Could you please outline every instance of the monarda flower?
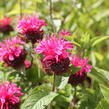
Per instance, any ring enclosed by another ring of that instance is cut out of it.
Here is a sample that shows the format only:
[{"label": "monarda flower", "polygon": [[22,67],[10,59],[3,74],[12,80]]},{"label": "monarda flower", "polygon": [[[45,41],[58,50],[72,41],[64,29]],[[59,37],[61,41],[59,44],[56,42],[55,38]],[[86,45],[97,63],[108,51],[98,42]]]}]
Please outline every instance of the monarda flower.
[{"label": "monarda flower", "polygon": [[21,88],[17,88],[16,84],[7,82],[5,83],[3,84],[5,85],[0,85],[0,109],[20,109],[18,108],[20,103],[20,98],[18,98],[24,94],[21,92]]},{"label": "monarda flower", "polygon": [[29,16],[29,17],[21,19],[19,22],[18,27],[18,29],[20,32],[22,34],[27,37],[25,38],[33,43],[33,44],[40,40],[42,40],[43,36],[43,32],[42,28],[43,26],[47,26],[47,23],[46,25],[45,20],[38,19],[40,18],[37,16]]},{"label": "monarda flower", "polygon": [[11,23],[12,19],[8,17],[4,17],[6,18],[0,20],[0,32],[4,34],[9,34],[12,30],[13,32],[13,26],[12,28]]},{"label": "monarda flower", "polygon": [[77,56],[75,56],[71,59],[71,63],[75,66],[73,67],[81,67],[79,68],[84,69],[85,72],[91,72],[91,70],[92,66],[88,64],[88,60],[89,61],[87,58],[83,59],[81,59]]},{"label": "monarda flower", "polygon": [[7,40],[5,40],[1,43],[0,44],[0,61],[2,61],[8,65],[9,66],[16,68],[20,67],[23,63],[24,65],[24,63],[26,56],[26,52],[22,44],[23,44],[25,43],[21,41],[19,37],[13,37],[15,38],[11,38]]},{"label": "monarda flower", "polygon": [[64,36],[70,36],[72,34],[66,30],[63,30],[59,32],[59,34],[61,37]]},{"label": "monarda flower", "polygon": [[68,56],[69,58],[69,52],[67,52],[67,50],[71,50],[73,47],[73,46],[70,42],[65,40],[61,38],[56,38],[56,36],[52,36],[47,39],[43,39],[40,43],[35,49],[36,52],[39,53],[43,54],[44,57],[42,61],[42,64],[44,68],[47,73],[47,74],[51,74],[51,72],[55,73],[56,75],[60,75],[67,71],[69,68],[69,66],[70,62]]},{"label": "monarda flower", "polygon": [[31,67],[31,61],[27,60],[24,61],[25,67],[26,69],[27,67],[27,69]]},{"label": "monarda flower", "polygon": [[80,84],[84,82],[84,79],[85,81],[87,77],[87,73],[90,72],[91,72],[91,70],[92,66],[88,64],[88,59],[81,59],[77,56],[74,56],[71,61],[71,62],[75,68],[78,68],[79,66],[80,70],[75,73],[70,75],[69,80],[68,82],[72,85],[76,85]]}]

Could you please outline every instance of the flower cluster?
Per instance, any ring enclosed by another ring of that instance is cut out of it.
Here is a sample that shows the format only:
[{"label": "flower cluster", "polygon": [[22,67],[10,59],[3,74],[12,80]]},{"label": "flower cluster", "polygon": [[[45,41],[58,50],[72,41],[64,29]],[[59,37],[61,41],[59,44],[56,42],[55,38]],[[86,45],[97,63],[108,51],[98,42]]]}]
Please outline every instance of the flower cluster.
[{"label": "flower cluster", "polygon": [[42,28],[43,26],[47,26],[47,23],[46,25],[45,20],[38,19],[40,18],[37,16],[33,16],[31,17],[30,15],[29,17],[21,19],[19,22],[18,27],[19,32],[24,35],[25,35],[27,39],[31,41],[33,43],[37,42],[38,40],[42,40],[43,36],[43,32]]},{"label": "flower cluster", "polygon": [[14,108],[17,104],[17,107],[15,109],[17,108],[19,103],[20,103],[20,98],[18,98],[24,94],[21,92],[21,88],[17,88],[16,84],[7,82],[5,83],[3,84],[5,85],[0,85],[0,109],[14,109]]},{"label": "flower cluster", "polygon": [[8,34],[9,32],[13,31],[13,26],[12,28],[11,23],[12,19],[8,17],[4,17],[6,18],[0,20],[0,32],[4,34]]},{"label": "flower cluster", "polygon": [[59,34],[61,37],[64,36],[70,36],[71,34],[71,33],[65,30],[63,30],[59,32]]},{"label": "flower cluster", "polygon": [[[44,34],[43,26],[47,26],[46,21],[38,18],[40,17],[36,16],[30,16],[26,18],[24,18],[19,21],[18,28],[21,37],[22,35],[26,41],[30,41],[32,43],[30,43],[24,47],[25,42],[22,38],[18,36],[16,37],[10,38],[1,42],[0,45],[0,61],[4,62],[5,64],[6,65],[12,67],[17,70],[21,68],[25,65],[26,69],[30,68],[33,64],[35,56],[34,57],[34,52],[32,52],[32,50],[41,55],[41,62],[42,66],[45,71],[46,74],[50,75],[54,74],[55,75],[62,75],[66,74],[70,75],[69,78],[68,83],[75,86],[76,85],[83,83],[83,82],[87,77],[87,73],[92,71],[91,70],[92,66],[88,64],[88,58],[82,59],[81,58],[73,54],[74,47],[75,47],[70,41],[66,40],[64,36],[71,36],[71,33],[65,30],[60,31],[59,33],[51,34],[47,37],[43,38]],[[17,87],[13,82],[11,83],[7,82],[3,84],[5,85],[0,85],[0,109],[15,109],[19,109],[20,99],[19,97],[23,95],[22,91],[21,93],[21,88],[17,88]],[[12,20],[8,17],[6,17],[2,20],[0,20],[0,32],[4,33],[4,34],[8,33],[13,30],[13,28],[10,24]],[[80,69],[76,72],[75,73],[75,68],[77,71],[78,67]],[[32,60],[30,61],[26,59],[27,58]],[[73,71],[71,75],[70,76],[71,70]],[[34,43],[39,42],[38,45]],[[30,45],[34,45],[34,50],[33,50],[33,46]],[[25,76],[24,80],[27,77]],[[30,70],[33,71],[33,70],[34,69]],[[69,72],[69,73],[66,72],[70,71]],[[32,82],[31,83],[33,86]]]},{"label": "flower cluster", "polygon": [[74,66],[75,68],[78,67],[80,68],[80,70],[74,74],[71,74],[69,78],[69,83],[73,85],[76,85],[83,82],[86,78],[87,73],[90,72],[91,72],[91,70],[92,66],[88,64],[88,59],[81,59],[77,56],[74,56],[71,61],[71,62]]},{"label": "flower cluster", "polygon": [[52,37],[48,37],[48,39],[43,39],[40,43],[35,49],[36,52],[39,53],[43,54],[44,56],[43,60],[42,61],[43,65],[47,72],[51,72],[49,71],[56,73],[54,74],[59,75],[67,71],[69,67],[70,62],[69,57],[69,52],[67,52],[67,50],[71,50],[73,48],[73,44],[72,46],[71,42],[67,41],[62,38],[56,38],[56,36],[54,35],[50,36]]},{"label": "flower cluster", "polygon": [[13,37],[15,38],[11,38],[7,40],[5,40],[1,43],[0,44],[0,61],[2,61],[6,63],[7,65],[15,68],[19,67],[23,64],[26,57],[26,52],[24,48],[21,44],[24,44],[24,42],[19,39],[21,38],[17,37]]}]

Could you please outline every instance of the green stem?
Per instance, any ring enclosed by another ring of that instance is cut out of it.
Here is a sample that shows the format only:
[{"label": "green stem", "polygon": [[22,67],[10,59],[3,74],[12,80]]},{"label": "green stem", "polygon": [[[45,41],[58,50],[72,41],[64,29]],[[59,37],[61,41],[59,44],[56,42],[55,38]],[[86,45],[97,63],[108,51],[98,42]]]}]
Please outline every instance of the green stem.
[{"label": "green stem", "polygon": [[20,12],[20,17],[21,19],[23,15],[22,10],[22,0],[19,0],[19,4]]},{"label": "green stem", "polygon": [[6,79],[6,72],[3,72],[3,80],[5,83]]},{"label": "green stem", "polygon": [[52,90],[54,93],[55,89],[55,84],[56,76],[54,72],[53,77],[53,83]]},{"label": "green stem", "polygon": [[[53,77],[53,81],[52,88],[52,92],[55,92],[55,86],[56,76],[54,72]],[[51,103],[50,103],[47,108],[48,109],[52,109]]]},{"label": "green stem", "polygon": [[50,18],[52,25],[52,31],[55,32],[56,31],[54,26],[53,17],[53,4],[52,0],[49,0],[49,6]]},{"label": "green stem", "polygon": [[75,102],[77,91],[77,89],[75,85],[74,89],[73,102],[73,108],[71,109],[76,109],[75,106]]},{"label": "green stem", "polygon": [[73,98],[68,107],[68,109],[76,109],[75,105],[75,101],[77,92],[76,86],[75,85],[74,90]]},{"label": "green stem", "polygon": [[35,5],[35,10],[37,13],[38,5],[37,0],[36,1],[36,5],[35,3],[36,7]]},{"label": "green stem", "polygon": [[75,98],[76,97],[77,89],[75,85],[74,89],[74,93],[73,97]]},{"label": "green stem", "polygon": [[6,13],[6,0],[3,0],[4,10],[3,14],[4,14],[5,17]]}]

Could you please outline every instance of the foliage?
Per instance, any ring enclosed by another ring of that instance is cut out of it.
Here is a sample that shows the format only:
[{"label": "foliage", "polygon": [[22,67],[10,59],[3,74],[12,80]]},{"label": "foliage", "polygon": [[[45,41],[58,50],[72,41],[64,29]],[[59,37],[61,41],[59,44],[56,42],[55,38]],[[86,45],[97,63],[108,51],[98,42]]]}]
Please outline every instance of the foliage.
[{"label": "foliage", "polygon": [[[81,58],[88,57],[89,61],[92,66],[92,71],[88,74],[87,78],[83,83],[76,86],[68,84],[69,74],[71,74],[71,71],[76,72],[79,68],[75,68],[71,66],[69,67],[73,68],[65,75],[55,77],[55,90],[53,90],[54,75],[47,75],[41,65],[40,58],[43,55],[37,54],[36,55],[34,50],[32,50],[32,45],[30,42],[23,45],[28,53],[28,57],[27,55],[28,60],[32,62],[32,64],[30,68],[25,69],[24,66],[18,70],[12,68],[4,65],[4,63],[0,61],[0,82],[13,81],[19,86],[21,87],[24,94],[21,98],[21,109],[108,109],[109,107],[109,5],[108,0],[2,0],[0,2],[0,16],[1,20],[4,16],[8,16],[12,18],[12,25],[14,29],[10,34],[4,34],[0,33],[0,39],[1,41],[10,37],[18,35],[19,37],[19,33],[16,28],[19,21],[19,17],[23,17],[35,15],[39,15],[41,19],[45,19],[48,25],[47,27],[42,27],[44,31],[44,34],[53,33],[59,33],[60,30],[68,30],[72,34],[69,36],[64,36],[65,40],[70,41],[76,47],[70,51],[71,53],[78,54]],[[76,98],[75,95],[75,89],[76,91]],[[52,1],[51,5],[50,1]]]}]

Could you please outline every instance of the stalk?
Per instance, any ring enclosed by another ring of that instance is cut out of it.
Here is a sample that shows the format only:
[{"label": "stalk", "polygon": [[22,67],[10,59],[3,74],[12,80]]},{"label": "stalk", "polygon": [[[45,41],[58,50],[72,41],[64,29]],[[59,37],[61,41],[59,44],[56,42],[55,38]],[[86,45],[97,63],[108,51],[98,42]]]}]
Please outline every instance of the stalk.
[{"label": "stalk", "polygon": [[20,20],[23,16],[22,9],[22,0],[19,0],[19,4],[20,12],[19,11],[20,15]]},{"label": "stalk", "polygon": [[55,32],[56,31],[53,20],[53,4],[52,0],[49,0],[49,12],[50,18],[52,25],[52,31]]},{"label": "stalk", "polygon": [[[53,81],[52,88],[52,92],[55,92],[55,88],[56,76],[54,72],[53,77]],[[51,103],[49,104],[47,109],[52,109]]]},{"label": "stalk", "polygon": [[4,10],[3,14],[5,17],[6,13],[6,0],[3,0]]},{"label": "stalk", "polygon": [[74,90],[73,98],[69,105],[68,109],[76,109],[75,105],[75,101],[77,92],[77,89],[75,85]]},{"label": "stalk", "polygon": [[55,89],[55,84],[56,76],[54,72],[53,77],[53,81],[52,90],[54,93]]}]

